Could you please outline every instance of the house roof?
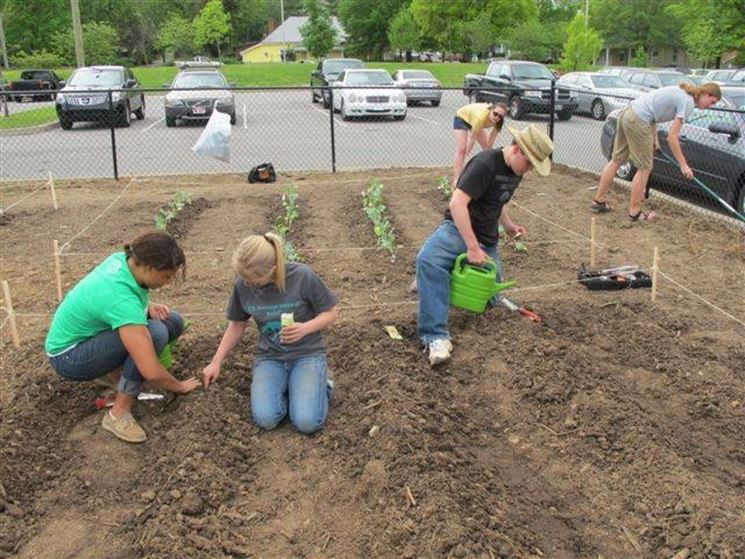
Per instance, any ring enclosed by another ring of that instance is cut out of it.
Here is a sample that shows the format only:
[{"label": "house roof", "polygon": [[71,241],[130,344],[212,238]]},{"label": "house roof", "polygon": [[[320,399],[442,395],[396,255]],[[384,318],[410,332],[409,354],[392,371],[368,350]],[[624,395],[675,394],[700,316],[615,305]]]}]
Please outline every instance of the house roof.
[{"label": "house roof", "polygon": [[[309,19],[305,16],[293,16],[285,19],[286,20],[263,40],[261,44],[284,43],[303,43],[302,35],[299,28]],[[347,36],[337,17],[332,16],[332,25],[337,33],[337,44],[343,44],[346,40]]]}]

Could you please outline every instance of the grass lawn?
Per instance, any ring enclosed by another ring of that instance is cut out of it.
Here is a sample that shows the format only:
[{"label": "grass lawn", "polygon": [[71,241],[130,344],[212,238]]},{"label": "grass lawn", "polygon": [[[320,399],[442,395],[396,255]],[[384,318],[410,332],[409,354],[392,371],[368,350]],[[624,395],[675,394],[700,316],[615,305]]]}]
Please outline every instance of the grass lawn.
[{"label": "grass lawn", "polygon": [[[308,86],[310,82],[310,75],[317,65],[306,63],[264,63],[260,64],[228,64],[223,66],[223,71],[228,81],[239,87],[282,86]],[[435,63],[365,62],[368,68],[384,68],[391,73],[403,68],[429,70],[438,78],[445,87],[462,87],[464,76],[468,73],[483,73],[487,67],[487,63]],[[177,72],[176,66],[150,66],[148,67],[134,67],[133,72],[144,89],[160,89],[165,84],[170,84]],[[3,73],[7,82],[19,79],[21,70],[9,70]],[[55,70],[63,79],[67,79],[72,71],[70,67]]]},{"label": "grass lawn", "polygon": [[54,107],[41,107],[43,108],[33,109],[15,114],[5,117],[0,110],[0,129],[7,129],[31,127],[57,121],[57,115]]}]

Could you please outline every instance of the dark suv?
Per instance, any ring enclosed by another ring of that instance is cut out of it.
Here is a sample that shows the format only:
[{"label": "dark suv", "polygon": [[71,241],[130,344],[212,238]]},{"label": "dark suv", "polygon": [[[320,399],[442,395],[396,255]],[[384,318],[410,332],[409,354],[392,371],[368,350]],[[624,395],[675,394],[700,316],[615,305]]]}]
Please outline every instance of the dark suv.
[{"label": "dark suv", "polygon": [[[92,122],[99,121],[108,122],[113,109],[114,122],[117,126],[128,127],[133,113],[139,121],[145,118],[145,99],[138,83],[131,70],[122,66],[94,66],[76,69],[66,82],[60,82],[61,89],[56,98],[56,109],[61,127],[66,130],[72,128],[74,122]],[[111,104],[109,98],[109,92],[111,92]]]},{"label": "dark suv", "polygon": [[[531,113],[547,114],[551,112],[551,82],[556,78],[547,67],[538,63],[526,61],[494,61],[489,64],[486,74],[467,74],[464,79],[464,93],[477,102],[504,102],[509,106],[510,116],[514,119],[520,119],[524,114]],[[569,120],[577,108],[576,93],[565,87],[556,87],[553,108],[559,120]]]},{"label": "dark suv", "polygon": [[313,103],[317,102],[317,96],[321,96],[323,108],[328,108],[330,103],[328,89],[321,89],[335,81],[341,72],[348,69],[364,68],[363,62],[358,59],[339,59],[326,59],[319,62],[316,70],[311,75],[310,83]]}]

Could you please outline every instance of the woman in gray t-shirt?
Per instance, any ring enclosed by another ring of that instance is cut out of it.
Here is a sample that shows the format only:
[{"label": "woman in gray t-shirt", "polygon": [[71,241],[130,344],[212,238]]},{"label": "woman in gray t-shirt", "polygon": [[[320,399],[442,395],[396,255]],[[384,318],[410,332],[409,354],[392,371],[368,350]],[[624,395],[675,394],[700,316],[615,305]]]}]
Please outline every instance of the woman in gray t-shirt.
[{"label": "woman in gray t-shirt", "polygon": [[243,240],[233,254],[233,266],[237,275],[227,309],[228,326],[211,362],[203,371],[204,388],[219,378],[221,363],[239,341],[247,327],[249,318],[253,317],[259,331],[251,390],[251,409],[254,420],[262,429],[273,429],[289,413],[291,422],[299,431],[310,434],[321,429],[326,419],[332,384],[327,375],[326,350],[320,332],[337,319],[337,298],[306,264],[285,262],[282,240],[273,234],[251,236]]},{"label": "woman in gray t-shirt", "polygon": [[687,83],[682,83],[677,86],[664,87],[647,93],[634,100],[618,117],[612,157],[601,174],[597,194],[591,205],[592,210],[601,213],[610,211],[607,196],[610,185],[619,167],[628,160],[638,169],[632,181],[630,201],[628,215],[631,221],[651,221],[656,217],[654,212],[643,212],[640,207],[652,167],[654,150],[659,149],[656,127],[657,123],[674,121],[668,132],[668,142],[684,176],[689,180],[693,178],[693,172],[687,163],[679,142],[679,134],[684,121],[696,106],[700,109],[707,109],[721,99],[721,90],[716,83],[708,83],[698,86]]}]

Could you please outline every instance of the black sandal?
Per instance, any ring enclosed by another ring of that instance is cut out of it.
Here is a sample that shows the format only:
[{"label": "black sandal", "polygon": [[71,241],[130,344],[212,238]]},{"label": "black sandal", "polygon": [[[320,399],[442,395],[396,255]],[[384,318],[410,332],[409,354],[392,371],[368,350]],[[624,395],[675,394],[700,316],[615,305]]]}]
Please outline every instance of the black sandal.
[{"label": "black sandal", "polygon": [[594,198],[591,205],[591,210],[600,213],[606,213],[612,211],[612,209],[609,205],[607,201],[600,202]]},{"label": "black sandal", "polygon": [[628,214],[628,217],[631,222],[643,221],[647,221],[651,222],[656,219],[656,212],[652,211],[646,212],[640,210],[636,215]]}]

